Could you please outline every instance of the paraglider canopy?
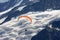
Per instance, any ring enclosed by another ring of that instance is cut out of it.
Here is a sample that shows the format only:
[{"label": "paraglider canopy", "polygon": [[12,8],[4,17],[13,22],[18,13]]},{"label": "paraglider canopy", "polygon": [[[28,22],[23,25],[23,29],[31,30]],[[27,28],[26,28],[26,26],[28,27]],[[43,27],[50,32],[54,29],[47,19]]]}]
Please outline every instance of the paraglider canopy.
[{"label": "paraglider canopy", "polygon": [[32,18],[28,16],[19,16],[18,20],[22,18],[27,19],[32,23]]}]

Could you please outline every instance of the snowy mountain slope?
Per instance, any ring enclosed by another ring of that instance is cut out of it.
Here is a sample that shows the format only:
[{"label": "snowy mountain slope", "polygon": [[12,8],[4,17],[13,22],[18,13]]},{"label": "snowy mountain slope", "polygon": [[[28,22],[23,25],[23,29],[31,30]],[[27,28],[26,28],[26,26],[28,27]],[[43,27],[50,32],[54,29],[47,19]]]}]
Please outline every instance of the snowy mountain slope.
[{"label": "snowy mountain slope", "polygon": [[[14,6],[13,8],[10,9],[10,12],[9,12],[5,14],[4,12],[3,15],[1,15],[0,19],[5,17],[8,16],[7,20],[9,18],[10,20],[12,17],[16,17],[22,14],[28,13],[29,11],[44,11],[48,9],[57,10],[59,9],[59,1],[56,1],[56,0],[54,1],[55,0],[47,1],[48,0],[44,1],[44,0],[41,0],[39,2],[36,2],[34,3],[32,2],[32,4],[31,5],[28,5],[23,3],[24,2],[24,0],[19,2],[17,5]],[[22,5],[24,4],[25,7],[23,7],[23,9],[19,12],[19,11],[17,11],[16,9],[20,8],[20,3]],[[28,4],[30,2],[26,0]],[[55,5],[55,4],[57,4],[57,2],[58,2],[58,5]],[[12,17],[10,17],[9,15],[12,15]],[[13,14],[16,14],[16,15],[13,15]],[[54,4],[54,6],[52,6]],[[50,4],[48,5],[48,4]],[[4,23],[4,22],[2,24]],[[55,1],[56,1],[56,2]],[[51,2],[52,2],[52,3]],[[23,4],[22,4],[23,3]],[[55,3],[55,4],[54,3]],[[6,10],[7,11],[7,10]],[[18,13],[17,12],[18,12]],[[9,17],[10,17],[10,18]],[[8,20],[9,21],[9,20]]]},{"label": "snowy mountain slope", "polygon": [[[2,12],[9,9],[11,7],[15,5],[19,0],[15,1],[17,0],[8,0],[8,1],[4,3],[0,3],[0,12]],[[4,0],[4,1],[5,1],[6,0]]]},{"label": "snowy mountain slope", "polygon": [[[38,2],[40,0],[32,0],[34,1],[26,0],[9,0],[9,1],[4,3],[0,3],[0,12],[6,11],[7,10],[17,5],[21,7],[21,6],[28,5]],[[21,4],[19,3],[20,1],[21,3]],[[21,1],[22,1],[23,2],[21,2]]]},{"label": "snowy mountain slope", "polygon": [[[48,24],[54,20],[58,20],[58,18],[60,18],[60,10],[57,10],[59,8],[59,5],[54,5],[53,7],[52,4],[54,4],[56,0],[54,1],[52,0],[49,2],[49,1],[46,2],[46,1],[42,1],[42,0],[40,0],[39,2],[36,2],[35,0],[33,0],[32,4],[30,4],[31,2],[30,2],[31,0],[28,0],[28,1],[26,0],[27,1],[27,3],[24,3],[25,2],[24,0],[19,1],[19,3],[16,3],[16,5],[14,5],[14,6],[7,10],[6,11],[0,13],[0,40],[9,40],[10,39],[10,40],[31,40],[32,37],[34,36],[37,35],[38,32],[42,31],[43,29],[46,29],[46,27],[45,26],[48,25],[49,28],[52,28],[52,26]],[[31,24],[29,20],[26,19],[20,19],[20,20],[18,20],[19,16],[25,16],[26,15],[30,16],[32,18],[32,23]],[[24,6],[21,10],[20,5],[21,4],[21,7]],[[52,4],[50,2],[52,2]],[[29,3],[28,5],[27,3]],[[58,2],[59,3],[59,1]],[[40,3],[40,2],[42,2]],[[56,6],[54,7],[54,6]],[[50,9],[50,8],[52,8]],[[24,2],[23,1],[24,1]],[[35,2],[36,2],[36,3]],[[49,2],[49,3],[48,3]],[[22,4],[21,3],[22,3]],[[49,5],[48,5],[49,4]],[[52,7],[51,6],[52,6]],[[58,6],[58,7],[57,7]]]},{"label": "snowy mountain slope", "polygon": [[[2,12],[0,12],[0,19],[2,19],[2,18],[7,17],[6,19],[8,19],[8,22],[11,19],[11,17],[14,17],[25,13],[22,13],[22,11],[24,11],[27,10],[23,7],[24,9],[19,13],[19,11],[16,10],[20,7],[20,5],[23,5],[22,2],[24,2],[24,0],[22,0],[18,3],[9,9],[5,11]],[[38,0],[37,1],[33,1],[32,4],[39,1]],[[12,15],[12,16],[10,17],[9,15]],[[2,23],[1,24],[3,24],[5,21]],[[27,4],[23,6],[26,6]],[[16,15],[13,15],[13,14],[16,14]],[[29,2],[27,2],[28,4]],[[16,12],[18,12],[18,14]],[[29,5],[30,5],[30,4]],[[20,8],[21,9],[21,8]],[[27,12],[28,12],[28,11]],[[8,17],[7,17],[8,16]],[[9,19],[8,18],[9,18]]]},{"label": "snowy mountain slope", "polygon": [[[7,38],[15,40],[25,40],[25,39],[28,40],[32,40],[30,39],[40,31],[46,28],[44,27],[50,23],[48,22],[50,22],[55,19],[58,18],[60,18],[60,12],[59,14],[60,10],[52,10],[54,11],[50,11],[38,12],[32,12],[34,13],[30,12],[29,12],[25,14],[20,15],[20,16],[25,15],[27,15],[31,17],[33,21],[31,24],[28,20],[20,19],[22,20],[18,20],[19,15],[17,18],[13,18],[9,21],[1,25],[0,24],[0,29],[2,29],[2,32],[0,32],[0,36],[3,38],[0,38],[2,40],[5,38]],[[37,13],[38,13],[38,14],[37,15]],[[36,19],[36,17],[37,17],[37,18]],[[21,23],[22,23],[22,24],[21,25]],[[9,28],[9,29],[8,30],[8,28]],[[26,30],[28,31],[25,31]],[[2,33],[2,34],[1,35],[1,33]],[[17,38],[18,39],[16,39],[16,38]]]}]

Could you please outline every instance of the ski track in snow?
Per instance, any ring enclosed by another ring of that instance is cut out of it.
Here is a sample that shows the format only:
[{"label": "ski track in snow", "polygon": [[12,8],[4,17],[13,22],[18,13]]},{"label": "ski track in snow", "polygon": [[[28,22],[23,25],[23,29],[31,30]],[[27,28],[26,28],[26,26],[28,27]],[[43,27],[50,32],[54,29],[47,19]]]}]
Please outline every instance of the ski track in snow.
[{"label": "ski track in snow", "polygon": [[[1,25],[0,25],[0,40],[31,40],[31,38],[35,35],[37,35],[38,32],[42,31],[43,29],[45,29],[45,26],[48,25],[51,21],[55,19],[60,18],[60,10],[44,11],[44,12],[39,12],[38,10],[37,12],[29,12],[25,14],[20,15],[21,16],[27,15],[30,16],[32,18],[32,23],[30,23],[30,21],[28,21],[27,19],[20,19],[19,21],[18,18],[19,18],[19,16],[15,18],[13,18],[9,21]],[[6,19],[6,17],[1,19],[0,22],[3,22]],[[6,12],[1,12],[1,15],[5,14]],[[16,6],[18,6],[20,3],[14,6],[12,9]],[[22,2],[22,1],[21,1]],[[20,9],[20,8],[19,9]],[[23,9],[23,8],[22,8]],[[11,10],[10,10],[11,11]],[[21,11],[21,10],[20,10]]]}]

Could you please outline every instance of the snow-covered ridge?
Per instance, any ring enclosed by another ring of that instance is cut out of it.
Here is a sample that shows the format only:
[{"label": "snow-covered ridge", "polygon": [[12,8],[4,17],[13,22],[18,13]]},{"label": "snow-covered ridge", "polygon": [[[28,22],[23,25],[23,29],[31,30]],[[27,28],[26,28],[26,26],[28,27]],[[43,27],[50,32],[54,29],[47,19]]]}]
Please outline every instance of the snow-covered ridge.
[{"label": "snow-covered ridge", "polygon": [[[19,0],[18,3],[15,4],[15,5],[9,8],[8,10],[5,10],[6,11],[0,12],[0,15],[10,12],[11,10],[14,9],[15,7],[19,6],[16,10],[18,9],[20,9],[20,11],[23,6],[26,6],[26,3],[24,3],[25,0]],[[33,0],[33,1],[27,0],[27,2],[35,3],[38,2],[39,0]],[[25,5],[23,5],[23,4],[25,4]],[[23,6],[21,6],[22,4]],[[2,1],[4,1],[2,0]],[[22,7],[20,8],[20,7]],[[7,0],[6,1],[7,1]]]},{"label": "snow-covered ridge", "polygon": [[[1,29],[2,34],[0,35],[1,37],[0,37],[1,40],[3,40],[5,38],[13,39],[13,40],[21,40],[22,39],[22,40],[25,40],[26,39],[26,40],[31,40],[31,37],[32,37],[37,34],[38,32],[46,28],[43,26],[48,25],[50,21],[51,22],[53,20],[57,18],[60,18],[60,10],[44,11],[44,12],[29,12],[25,14],[20,15],[20,16],[25,16],[26,15],[30,16],[32,18],[32,23],[29,22],[27,19],[18,20],[19,16],[16,19],[15,18],[12,18],[11,20],[1,25],[0,25],[0,29]],[[8,29],[8,28],[10,28]],[[7,31],[7,30],[9,30]],[[3,33],[4,32],[4,33]],[[16,39],[17,38],[17,39]]]},{"label": "snow-covered ridge", "polygon": [[7,10],[6,10],[2,12],[0,12],[0,15],[10,12],[11,10],[20,5],[23,1],[24,0],[22,0],[16,4],[12,7]]}]

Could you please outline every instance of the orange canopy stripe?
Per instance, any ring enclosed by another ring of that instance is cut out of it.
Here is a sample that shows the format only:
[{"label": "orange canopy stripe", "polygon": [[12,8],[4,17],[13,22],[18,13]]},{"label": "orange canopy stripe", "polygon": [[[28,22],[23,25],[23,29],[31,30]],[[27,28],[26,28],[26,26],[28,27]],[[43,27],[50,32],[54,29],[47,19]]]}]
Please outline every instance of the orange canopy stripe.
[{"label": "orange canopy stripe", "polygon": [[29,22],[32,22],[32,18],[28,16],[20,16],[19,19],[21,18],[25,18],[29,20],[31,21]]}]

